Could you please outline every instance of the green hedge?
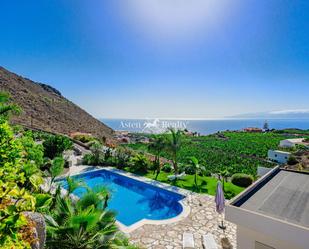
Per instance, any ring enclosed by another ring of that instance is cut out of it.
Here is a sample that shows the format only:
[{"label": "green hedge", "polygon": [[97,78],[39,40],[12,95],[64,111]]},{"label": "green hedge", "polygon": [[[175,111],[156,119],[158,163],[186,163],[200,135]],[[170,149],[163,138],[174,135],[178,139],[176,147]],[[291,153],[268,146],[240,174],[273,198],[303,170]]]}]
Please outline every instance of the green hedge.
[{"label": "green hedge", "polygon": [[232,176],[231,181],[234,185],[241,187],[247,187],[251,185],[253,183],[254,179],[251,175],[249,175],[241,173],[237,173]]}]

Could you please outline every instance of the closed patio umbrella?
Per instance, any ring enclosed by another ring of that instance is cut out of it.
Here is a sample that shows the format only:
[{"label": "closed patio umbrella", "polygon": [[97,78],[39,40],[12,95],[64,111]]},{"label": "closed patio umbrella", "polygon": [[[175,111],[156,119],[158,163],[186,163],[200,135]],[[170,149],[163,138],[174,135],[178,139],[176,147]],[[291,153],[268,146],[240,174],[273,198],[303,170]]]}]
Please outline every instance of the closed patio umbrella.
[{"label": "closed patio umbrella", "polygon": [[[216,191],[215,201],[216,205],[216,211],[220,214],[222,214],[224,212],[225,204],[225,200],[224,193],[222,187],[222,185],[220,181],[218,181]],[[224,229],[222,230],[226,229],[226,228],[223,223],[223,218],[222,221],[220,225],[219,224],[219,228]]]}]

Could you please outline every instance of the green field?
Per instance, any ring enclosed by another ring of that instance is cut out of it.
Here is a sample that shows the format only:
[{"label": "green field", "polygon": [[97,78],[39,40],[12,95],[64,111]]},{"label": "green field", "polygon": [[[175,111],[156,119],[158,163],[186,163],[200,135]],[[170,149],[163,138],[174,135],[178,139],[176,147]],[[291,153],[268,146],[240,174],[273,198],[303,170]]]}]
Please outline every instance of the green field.
[{"label": "green field", "polygon": [[[271,132],[267,133],[226,132],[223,132],[219,134],[221,135],[215,134],[207,136],[193,137],[184,136],[179,154],[179,162],[186,164],[189,157],[194,156],[199,159],[200,164],[204,165],[206,169],[212,173],[218,173],[219,171],[227,169],[231,174],[238,173],[244,173],[256,176],[257,167],[260,166],[269,167],[273,167],[274,163],[267,162],[267,153],[269,149],[277,149],[280,141],[287,138],[294,137]],[[151,152],[145,144],[138,143],[136,144],[128,144],[127,146],[135,150],[147,152]],[[163,151],[162,156],[167,158],[171,158],[167,151]]]}]

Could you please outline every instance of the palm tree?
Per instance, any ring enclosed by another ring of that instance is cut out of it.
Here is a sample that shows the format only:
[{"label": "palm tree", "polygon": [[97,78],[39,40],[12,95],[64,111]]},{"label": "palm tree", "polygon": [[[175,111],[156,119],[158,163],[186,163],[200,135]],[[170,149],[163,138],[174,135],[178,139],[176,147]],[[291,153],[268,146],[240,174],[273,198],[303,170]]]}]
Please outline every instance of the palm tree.
[{"label": "palm tree", "polygon": [[230,175],[230,173],[226,167],[224,170],[219,171],[219,178],[222,182],[223,188],[224,191],[225,189],[225,182],[227,182],[227,180]]},{"label": "palm tree", "polygon": [[149,150],[153,152],[154,152],[155,155],[154,166],[156,174],[155,179],[156,181],[159,174],[160,174],[161,168],[160,157],[162,152],[166,145],[166,141],[163,136],[159,136],[161,135],[153,137],[153,142],[149,144]]},{"label": "palm tree", "polygon": [[49,170],[50,175],[51,179],[50,183],[50,187],[49,191],[50,191],[54,182],[56,177],[60,175],[61,175],[64,170],[64,168],[65,160],[61,157],[57,157],[53,159],[52,164]]},{"label": "palm tree", "polygon": [[4,92],[0,92],[0,117],[4,117],[6,118],[12,112],[18,114],[20,112],[20,108],[17,105],[8,103],[10,99],[10,95],[9,94]]},{"label": "palm tree", "polygon": [[67,187],[67,195],[69,195],[74,192],[77,188],[84,187],[85,187],[85,183],[81,180],[73,178],[68,176],[66,179]]},{"label": "palm tree", "polygon": [[[47,237],[46,244],[47,248],[52,249],[60,248],[67,249],[102,249],[111,248],[117,235],[118,229],[115,223],[115,214],[110,211],[106,211],[104,205],[95,205],[93,201],[89,201],[89,196],[86,195],[77,201],[73,201],[67,196],[61,197],[61,195],[56,195],[56,204],[50,215],[46,215],[47,229]],[[96,203],[100,203],[100,194],[93,193],[99,198],[94,201]]]},{"label": "palm tree", "polygon": [[181,142],[183,131],[174,129],[175,128],[169,128],[170,136],[168,137],[167,146],[167,147],[171,154],[174,171],[175,174],[178,174],[178,153],[181,146]]},{"label": "palm tree", "polygon": [[190,161],[190,166],[194,171],[194,182],[197,189],[198,187],[198,183],[197,181],[198,175],[204,172],[205,168],[199,164],[199,162],[197,158],[193,156],[194,157],[191,157],[189,161]]}]

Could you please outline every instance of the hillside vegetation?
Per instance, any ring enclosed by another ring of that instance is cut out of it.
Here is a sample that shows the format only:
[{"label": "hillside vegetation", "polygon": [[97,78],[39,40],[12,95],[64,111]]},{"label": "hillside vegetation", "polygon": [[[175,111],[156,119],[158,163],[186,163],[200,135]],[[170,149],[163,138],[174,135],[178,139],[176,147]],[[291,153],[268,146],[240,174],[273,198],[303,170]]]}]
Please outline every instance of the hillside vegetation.
[{"label": "hillside vegetation", "polygon": [[69,134],[73,132],[79,132],[90,133],[100,139],[107,138],[112,138],[113,130],[64,97],[61,94],[58,90],[48,85],[34,82],[30,80],[17,75],[1,67],[0,68],[0,91],[8,92],[11,96],[12,101],[21,107],[22,111],[21,115],[12,117],[11,122],[33,128],[37,128],[48,131],[64,134]]}]

